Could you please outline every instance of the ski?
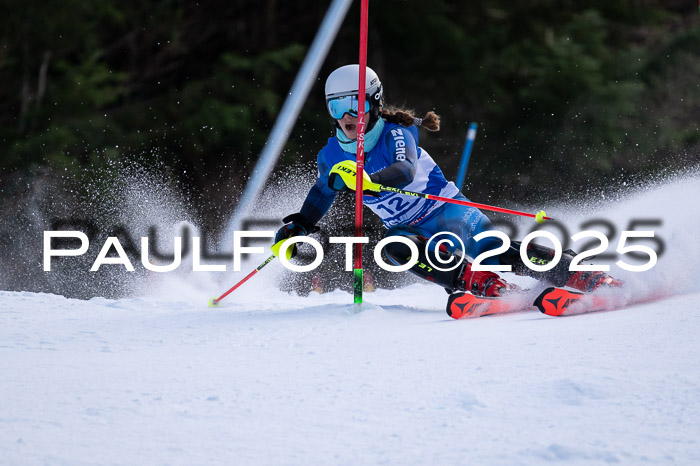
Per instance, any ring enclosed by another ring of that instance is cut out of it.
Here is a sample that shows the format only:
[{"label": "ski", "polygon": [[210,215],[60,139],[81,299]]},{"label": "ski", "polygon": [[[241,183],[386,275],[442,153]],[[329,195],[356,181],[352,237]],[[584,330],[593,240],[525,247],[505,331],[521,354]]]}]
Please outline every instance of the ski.
[{"label": "ski", "polygon": [[552,316],[565,316],[593,312],[622,309],[632,305],[654,302],[668,297],[669,293],[657,292],[631,297],[617,289],[606,289],[600,294],[583,293],[555,287],[551,287],[544,290],[536,299],[534,304],[542,313]]},{"label": "ski", "polygon": [[514,293],[504,297],[479,297],[467,292],[458,292],[450,295],[448,300],[446,312],[451,317],[455,319],[471,318],[489,315],[510,313],[528,310],[532,308],[526,296]]},{"label": "ski", "polygon": [[[544,290],[535,300],[534,305],[544,314],[552,316],[558,316],[565,315],[570,306],[580,301],[586,297],[585,293],[567,290],[562,288],[551,287]],[[588,303],[587,308],[596,307],[600,307],[603,303],[594,300]],[[596,296],[589,295],[589,301]]]},{"label": "ski", "polygon": [[451,317],[455,319],[472,318],[490,315],[527,311],[535,307],[545,314],[551,316],[567,316],[601,311],[618,310],[634,305],[655,302],[669,297],[670,293],[657,291],[633,296],[619,288],[607,288],[594,293],[587,293],[556,287],[549,287],[542,291],[531,305],[532,294],[524,292],[509,293],[502,297],[480,297],[467,292],[460,292],[451,294],[448,300],[446,312]]}]

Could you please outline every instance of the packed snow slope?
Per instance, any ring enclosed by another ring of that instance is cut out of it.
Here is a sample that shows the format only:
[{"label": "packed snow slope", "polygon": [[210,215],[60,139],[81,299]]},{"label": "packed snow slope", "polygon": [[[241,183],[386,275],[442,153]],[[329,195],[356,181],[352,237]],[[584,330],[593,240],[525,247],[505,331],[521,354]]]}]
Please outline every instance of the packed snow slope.
[{"label": "packed snow slope", "polygon": [[[696,239],[699,220],[693,202],[700,194],[696,177],[688,177],[644,190],[595,208],[595,215],[613,219],[622,231],[633,217],[663,218],[655,232],[667,245],[655,269],[634,275],[612,268],[612,273],[626,280],[628,294],[663,287],[677,291],[670,299],[614,311],[559,318],[546,317],[533,309],[514,314],[456,321],[445,315],[445,291],[425,283],[367,293],[365,311],[352,315],[351,295],[339,291],[302,297],[277,291],[272,285],[280,264],[271,265],[212,310],[206,300],[224,290],[205,274],[168,279],[149,295],[116,300],[97,298],[86,301],[26,292],[0,292],[0,464],[530,464],[555,463],[697,464],[700,460],[700,294]],[[592,213],[570,206],[548,208],[547,214],[576,226]],[[234,284],[243,274],[228,274],[226,284]],[[538,286],[527,279],[508,277],[526,286]]]},{"label": "packed snow slope", "polygon": [[375,305],[351,317],[345,292],[299,299],[268,292],[254,310],[238,304],[216,312],[188,301],[124,300],[70,301],[59,296],[4,292],[0,352],[0,464],[531,464],[562,461],[697,464],[700,460],[700,367],[697,337],[700,332],[699,293],[684,295],[662,303],[568,318],[548,318],[537,311],[454,322],[436,305],[445,298],[427,285],[414,285],[400,294],[411,306],[395,305],[398,293],[381,291],[372,296]]}]

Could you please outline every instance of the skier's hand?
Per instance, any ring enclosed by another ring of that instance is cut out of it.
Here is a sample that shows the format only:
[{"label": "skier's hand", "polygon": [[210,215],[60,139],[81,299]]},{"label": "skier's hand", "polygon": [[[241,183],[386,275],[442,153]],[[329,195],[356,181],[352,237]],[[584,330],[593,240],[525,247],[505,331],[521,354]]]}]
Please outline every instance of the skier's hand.
[{"label": "skier's hand", "polygon": [[[355,161],[349,160],[345,160],[334,165],[331,169],[329,175],[329,187],[334,190],[339,191],[346,189],[355,190],[356,186],[356,176],[357,166]],[[363,170],[363,193],[368,195],[379,196],[381,192],[381,188],[379,184],[373,182],[367,172]]]},{"label": "skier's hand", "polygon": [[[283,240],[296,236],[304,236],[319,230],[319,228],[312,224],[305,216],[300,213],[297,213],[286,216],[282,221],[286,224],[277,231],[274,242],[276,246]],[[288,259],[293,258],[297,253],[296,243],[291,249],[291,255]]]}]

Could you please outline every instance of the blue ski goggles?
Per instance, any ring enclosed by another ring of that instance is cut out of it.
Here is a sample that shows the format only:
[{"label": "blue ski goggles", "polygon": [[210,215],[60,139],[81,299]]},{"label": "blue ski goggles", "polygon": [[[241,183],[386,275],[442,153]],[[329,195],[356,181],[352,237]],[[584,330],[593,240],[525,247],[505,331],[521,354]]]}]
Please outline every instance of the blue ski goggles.
[{"label": "blue ski goggles", "polygon": [[[354,117],[358,116],[359,100],[357,95],[349,95],[334,98],[327,101],[327,105],[329,112],[333,119],[340,120],[347,113]],[[369,99],[365,99],[365,113],[368,113],[370,109]]]}]

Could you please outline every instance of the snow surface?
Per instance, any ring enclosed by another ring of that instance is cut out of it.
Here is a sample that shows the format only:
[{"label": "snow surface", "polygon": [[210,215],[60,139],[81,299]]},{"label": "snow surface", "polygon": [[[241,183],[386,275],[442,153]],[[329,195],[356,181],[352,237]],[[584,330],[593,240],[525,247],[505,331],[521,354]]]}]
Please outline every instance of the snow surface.
[{"label": "snow surface", "polygon": [[[613,311],[553,319],[534,310],[514,314],[456,321],[445,315],[445,291],[428,284],[414,284],[405,288],[367,293],[364,312],[352,314],[351,295],[339,291],[302,297],[277,291],[272,284],[280,264],[271,264],[214,310],[206,306],[207,300],[243,277],[228,273],[221,285],[204,273],[169,278],[147,295],[115,300],[96,298],[86,301],[29,292],[0,292],[0,464],[534,464],[553,463],[700,464],[700,315],[696,241],[699,219],[687,206],[669,207],[678,198],[698,199],[700,188],[695,177],[639,191],[599,214],[626,225],[629,217],[664,217],[664,225],[657,230],[668,249],[655,268],[642,274],[618,273],[633,291],[673,285],[679,294],[667,300]],[[570,205],[546,213],[576,224],[586,215],[574,216]]]}]

